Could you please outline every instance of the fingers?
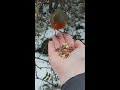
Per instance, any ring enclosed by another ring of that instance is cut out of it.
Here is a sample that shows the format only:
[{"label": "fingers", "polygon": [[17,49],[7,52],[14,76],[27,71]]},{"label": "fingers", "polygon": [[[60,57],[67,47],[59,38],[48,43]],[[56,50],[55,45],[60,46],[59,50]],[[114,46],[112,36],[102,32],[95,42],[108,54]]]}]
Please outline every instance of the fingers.
[{"label": "fingers", "polygon": [[68,44],[73,46],[74,48],[74,41],[70,35],[65,33],[63,34],[65,39],[65,40]]},{"label": "fingers", "polygon": [[59,40],[58,40],[56,36],[55,35],[52,39],[54,44],[55,49],[59,48],[60,46]]},{"label": "fingers", "polygon": [[59,55],[58,54],[55,50],[54,42],[53,41],[49,41],[48,46],[48,52],[49,58],[49,62],[53,62],[52,63],[57,59],[55,58]]},{"label": "fingers", "polygon": [[49,41],[48,46],[48,52],[49,56],[53,51],[54,53],[55,49],[53,41]]},{"label": "fingers", "polygon": [[76,48],[81,47],[85,47],[85,46],[80,40],[76,40],[75,42],[75,46]]},{"label": "fingers", "polygon": [[61,34],[63,33],[58,33],[57,36],[59,37],[54,36],[52,39],[56,50],[57,48],[61,47],[59,46],[66,42],[70,45],[72,45],[72,46],[77,48],[80,47],[85,47],[85,46],[80,40],[76,40],[75,43],[71,36],[65,33]]},{"label": "fingers", "polygon": [[58,33],[57,36],[58,39],[60,44],[61,45],[66,42],[65,41],[65,40],[62,33]]}]

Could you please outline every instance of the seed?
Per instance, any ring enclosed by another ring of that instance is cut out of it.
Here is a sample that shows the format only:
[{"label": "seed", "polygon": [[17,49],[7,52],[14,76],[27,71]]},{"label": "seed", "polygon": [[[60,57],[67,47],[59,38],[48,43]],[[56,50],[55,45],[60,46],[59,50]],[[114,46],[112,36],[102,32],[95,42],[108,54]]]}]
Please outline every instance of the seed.
[{"label": "seed", "polygon": [[66,44],[66,48],[69,48],[68,44],[67,46]]}]

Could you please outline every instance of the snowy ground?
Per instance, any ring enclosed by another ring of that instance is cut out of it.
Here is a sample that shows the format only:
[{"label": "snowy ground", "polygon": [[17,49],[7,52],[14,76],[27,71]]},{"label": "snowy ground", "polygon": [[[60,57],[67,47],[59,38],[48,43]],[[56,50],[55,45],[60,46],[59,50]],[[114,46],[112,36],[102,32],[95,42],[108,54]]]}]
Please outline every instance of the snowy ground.
[{"label": "snowy ground", "polygon": [[[41,52],[35,52],[35,65],[36,63],[35,69],[36,67],[35,72],[36,70],[35,77],[35,90],[60,90],[59,79],[55,73],[53,71],[48,61],[48,56],[40,53]],[[35,50],[40,49],[43,43],[46,39],[50,39],[55,33],[53,29],[48,25],[50,25],[49,20],[49,15],[51,14],[46,14],[42,16],[42,20],[41,27],[40,26],[36,27],[37,35],[36,33],[35,40]],[[84,19],[74,18],[73,19],[71,14],[68,14],[70,24],[67,25],[65,29],[66,29],[68,34],[70,34],[73,38],[74,39],[78,39],[82,41],[84,44],[85,42],[85,16]],[[44,6],[43,11],[43,12],[47,12],[48,6]],[[36,25],[38,24],[39,26],[40,22],[37,22]],[[74,22],[73,24],[71,23]]]}]

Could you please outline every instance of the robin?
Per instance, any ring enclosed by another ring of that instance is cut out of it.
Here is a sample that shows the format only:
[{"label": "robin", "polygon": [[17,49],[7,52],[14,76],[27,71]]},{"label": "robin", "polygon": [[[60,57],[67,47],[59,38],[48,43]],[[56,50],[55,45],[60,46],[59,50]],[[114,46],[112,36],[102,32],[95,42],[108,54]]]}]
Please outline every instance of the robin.
[{"label": "robin", "polygon": [[65,25],[66,26],[68,19],[67,15],[59,8],[57,8],[52,14],[50,19],[51,25],[51,27],[55,30],[64,29]]}]

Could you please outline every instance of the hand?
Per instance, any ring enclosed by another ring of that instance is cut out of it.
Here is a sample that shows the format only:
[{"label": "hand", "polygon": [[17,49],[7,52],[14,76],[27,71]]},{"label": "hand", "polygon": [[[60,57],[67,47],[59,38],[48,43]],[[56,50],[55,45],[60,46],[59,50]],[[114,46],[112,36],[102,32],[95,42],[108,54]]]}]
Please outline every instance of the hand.
[{"label": "hand", "polygon": [[[58,38],[54,36],[52,39],[54,41],[49,41],[48,48],[49,61],[53,69],[56,73],[58,76],[60,80],[61,85],[65,83],[66,81],[75,76],[79,74],[81,74],[85,72],[85,45],[81,42],[78,40],[77,39],[74,43],[74,41],[70,35],[64,33],[62,34],[63,33],[58,33],[58,35],[56,35],[60,38]],[[74,49],[69,55],[67,58],[62,58],[60,57],[58,52],[55,51],[55,49],[59,48],[62,43],[65,43],[66,42],[74,47]]]}]

